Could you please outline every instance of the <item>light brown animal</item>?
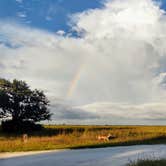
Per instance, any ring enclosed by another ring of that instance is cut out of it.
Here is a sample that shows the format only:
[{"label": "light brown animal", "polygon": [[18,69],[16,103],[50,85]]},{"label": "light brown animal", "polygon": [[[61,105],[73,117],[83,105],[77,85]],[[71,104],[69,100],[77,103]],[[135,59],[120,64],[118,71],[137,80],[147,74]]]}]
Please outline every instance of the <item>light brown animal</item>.
[{"label": "light brown animal", "polygon": [[27,134],[23,134],[22,137],[22,142],[25,143],[28,141],[28,135]]},{"label": "light brown animal", "polygon": [[108,136],[99,135],[98,138],[97,136],[98,140],[103,141],[108,141],[115,138],[115,136],[113,136],[110,134],[106,135]]}]

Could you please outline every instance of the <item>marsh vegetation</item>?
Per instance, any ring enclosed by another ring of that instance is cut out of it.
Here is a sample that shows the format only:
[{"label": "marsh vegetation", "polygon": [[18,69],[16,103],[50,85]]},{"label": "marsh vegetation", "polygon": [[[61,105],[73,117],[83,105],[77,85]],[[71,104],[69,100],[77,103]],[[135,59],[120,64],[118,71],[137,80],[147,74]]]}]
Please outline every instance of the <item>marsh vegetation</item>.
[{"label": "marsh vegetation", "polygon": [[[153,144],[161,144],[166,143],[166,126],[74,126],[62,125],[64,126],[58,125],[45,125],[42,130],[30,132],[26,133],[28,137],[26,142],[22,141],[22,136],[24,133],[16,133],[18,134],[6,133],[0,131],[0,152],[25,151],[40,150],[61,149],[68,148],[72,149],[81,148],[95,148],[100,147],[123,146],[130,145]],[[98,137],[100,135],[107,135],[110,134],[114,137],[109,140],[99,140]]]}]

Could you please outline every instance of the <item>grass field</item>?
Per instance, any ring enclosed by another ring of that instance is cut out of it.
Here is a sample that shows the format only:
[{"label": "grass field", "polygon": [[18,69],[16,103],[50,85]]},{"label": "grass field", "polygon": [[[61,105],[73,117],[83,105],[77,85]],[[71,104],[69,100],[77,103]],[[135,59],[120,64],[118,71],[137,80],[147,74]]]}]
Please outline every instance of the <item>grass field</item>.
[{"label": "grass field", "polygon": [[[51,125],[49,126],[44,126],[44,129],[40,131],[28,133],[28,138],[27,142],[22,142],[22,134],[4,134],[0,129],[0,152],[26,151],[39,150],[61,149],[66,148],[94,148],[101,147],[130,145],[147,144],[161,144],[166,143],[166,126],[66,126],[68,125],[60,126]],[[108,141],[100,141],[96,138],[100,135],[107,135],[109,134],[113,135],[115,138]]]},{"label": "grass field", "polygon": [[149,160],[139,160],[135,162],[132,162],[126,166],[166,166],[166,159],[160,159],[162,160],[157,159],[159,160],[153,160],[147,159]]}]

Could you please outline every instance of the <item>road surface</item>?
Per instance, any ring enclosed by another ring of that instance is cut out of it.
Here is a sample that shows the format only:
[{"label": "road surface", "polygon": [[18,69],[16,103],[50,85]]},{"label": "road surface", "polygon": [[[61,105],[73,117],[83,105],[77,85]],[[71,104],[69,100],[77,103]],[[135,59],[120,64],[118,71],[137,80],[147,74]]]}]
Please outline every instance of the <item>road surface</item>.
[{"label": "road surface", "polygon": [[0,159],[0,166],[123,166],[131,160],[133,160],[143,158],[166,158],[166,145],[141,145],[137,146],[116,147],[104,148],[92,149],[70,150],[66,150],[50,152],[40,154],[24,156],[9,158]]}]

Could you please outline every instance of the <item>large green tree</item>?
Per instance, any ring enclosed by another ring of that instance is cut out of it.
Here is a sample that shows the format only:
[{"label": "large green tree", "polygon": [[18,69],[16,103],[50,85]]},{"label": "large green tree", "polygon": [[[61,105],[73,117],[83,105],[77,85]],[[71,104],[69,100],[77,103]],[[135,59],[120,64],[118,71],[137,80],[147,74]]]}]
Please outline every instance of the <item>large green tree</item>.
[{"label": "large green tree", "polygon": [[0,118],[11,118],[11,121],[16,122],[22,122],[29,121],[34,123],[37,122],[44,120],[49,120],[51,116],[51,115],[48,109],[49,103],[49,102],[45,95],[42,91],[35,89],[36,90],[31,90],[29,86],[28,86],[26,82],[17,80],[10,81],[5,79],[0,79]]}]

